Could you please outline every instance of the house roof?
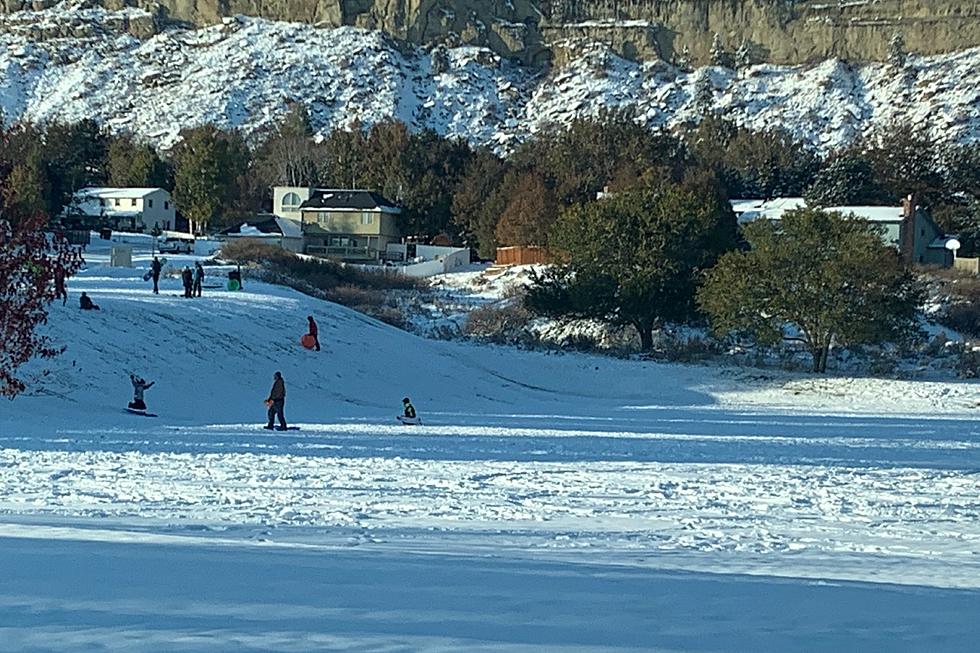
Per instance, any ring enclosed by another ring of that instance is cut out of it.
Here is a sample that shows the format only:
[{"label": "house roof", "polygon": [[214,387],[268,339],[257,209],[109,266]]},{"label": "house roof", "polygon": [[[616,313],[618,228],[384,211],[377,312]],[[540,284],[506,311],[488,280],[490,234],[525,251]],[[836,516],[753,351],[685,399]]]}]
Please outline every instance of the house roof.
[{"label": "house roof", "polygon": [[289,238],[302,238],[302,229],[299,221],[272,216],[263,219],[247,221],[221,231],[220,235],[254,236],[258,237],[266,235],[281,236]]},{"label": "house roof", "polygon": [[362,190],[316,189],[308,200],[302,203],[301,210],[377,210],[394,213],[398,213],[402,210],[393,203],[374,191]]},{"label": "house roof", "polygon": [[158,191],[167,191],[158,187],[132,187],[124,188],[102,187],[86,187],[77,191],[77,196],[82,197],[111,198],[141,198]]},{"label": "house roof", "polygon": [[805,199],[798,197],[789,198],[776,198],[768,200],[746,199],[737,199],[730,202],[739,222],[742,223],[761,218],[769,220],[780,220],[783,213],[789,210],[806,207]]},{"label": "house roof", "polygon": [[835,207],[828,207],[824,210],[840,213],[846,215],[853,215],[857,217],[871,222],[882,223],[901,223],[903,219],[903,211],[902,207],[884,206],[839,206]]}]

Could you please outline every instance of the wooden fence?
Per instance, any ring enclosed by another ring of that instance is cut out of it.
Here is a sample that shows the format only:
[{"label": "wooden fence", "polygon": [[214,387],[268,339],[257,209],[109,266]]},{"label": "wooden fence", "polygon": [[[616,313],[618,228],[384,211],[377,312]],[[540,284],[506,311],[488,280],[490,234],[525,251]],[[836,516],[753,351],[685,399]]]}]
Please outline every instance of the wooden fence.
[{"label": "wooden fence", "polygon": [[956,258],[954,261],[954,268],[958,270],[976,275],[980,275],[980,258]]},{"label": "wooden fence", "polygon": [[540,264],[548,262],[549,256],[546,248],[534,246],[514,246],[510,247],[498,247],[496,251],[496,259],[495,263],[498,265],[521,265]]}]

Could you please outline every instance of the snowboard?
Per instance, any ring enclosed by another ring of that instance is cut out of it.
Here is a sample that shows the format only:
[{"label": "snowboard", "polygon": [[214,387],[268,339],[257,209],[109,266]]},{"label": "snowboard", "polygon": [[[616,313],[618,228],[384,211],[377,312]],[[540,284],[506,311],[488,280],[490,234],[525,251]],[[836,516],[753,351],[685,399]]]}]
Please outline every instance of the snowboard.
[{"label": "snowboard", "polygon": [[[149,281],[152,277],[152,266],[151,269],[146,272],[143,276],[143,281]],[[167,258],[160,258],[159,261],[161,265],[161,272],[164,265],[165,266],[167,262]]]},{"label": "snowboard", "polygon": [[140,410],[129,408],[128,407],[123,410],[131,414],[143,416],[148,417],[158,417],[158,415],[144,410]]},{"label": "snowboard", "polygon": [[396,416],[396,419],[405,425],[422,425],[421,419],[417,417],[413,418],[409,418],[402,415],[398,415],[400,416]]},{"label": "snowboard", "polygon": [[[300,430],[300,427],[296,426],[289,426],[284,430],[289,431],[296,431]],[[277,426],[272,429],[264,429],[267,430],[280,431],[280,432],[284,429],[282,429]]]}]

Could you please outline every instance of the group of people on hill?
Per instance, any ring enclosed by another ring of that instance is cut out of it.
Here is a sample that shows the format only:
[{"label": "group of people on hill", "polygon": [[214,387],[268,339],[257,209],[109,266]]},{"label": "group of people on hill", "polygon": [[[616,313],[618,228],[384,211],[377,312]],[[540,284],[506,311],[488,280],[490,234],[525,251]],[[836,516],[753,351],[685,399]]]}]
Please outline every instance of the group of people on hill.
[{"label": "group of people on hill", "polygon": [[185,266],[182,272],[182,280],[184,289],[184,293],[183,297],[187,298],[198,297],[202,297],[202,288],[204,276],[204,269],[199,261],[195,263],[193,272],[190,267]]}]

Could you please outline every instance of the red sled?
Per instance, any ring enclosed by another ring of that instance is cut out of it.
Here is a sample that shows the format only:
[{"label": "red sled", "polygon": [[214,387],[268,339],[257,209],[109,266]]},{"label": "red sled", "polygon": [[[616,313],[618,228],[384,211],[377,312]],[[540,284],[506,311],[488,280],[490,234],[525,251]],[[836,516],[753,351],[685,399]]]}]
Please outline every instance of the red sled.
[{"label": "red sled", "polygon": [[310,334],[306,334],[301,337],[300,342],[303,347],[307,349],[314,349],[316,342],[315,338]]}]

